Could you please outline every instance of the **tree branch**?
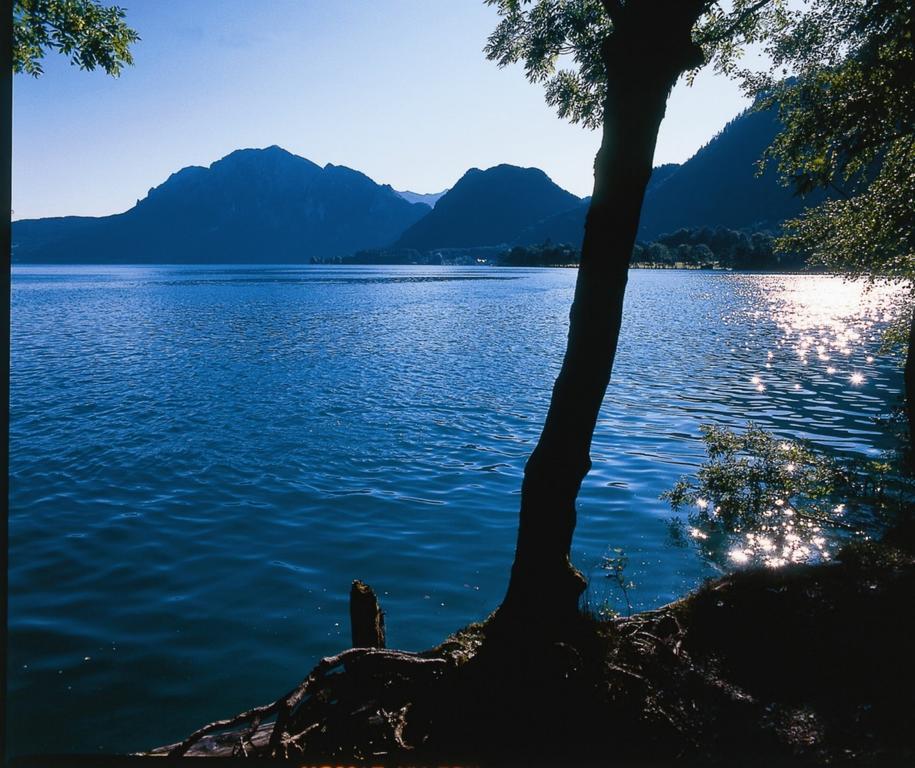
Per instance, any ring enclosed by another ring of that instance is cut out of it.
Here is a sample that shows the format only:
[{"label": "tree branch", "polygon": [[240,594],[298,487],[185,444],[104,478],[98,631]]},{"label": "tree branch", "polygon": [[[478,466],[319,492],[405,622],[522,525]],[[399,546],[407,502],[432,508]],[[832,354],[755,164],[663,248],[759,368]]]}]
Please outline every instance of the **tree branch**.
[{"label": "tree branch", "polygon": [[[755,14],[765,6],[774,0],[759,0],[739,14],[725,30],[716,35],[702,40],[701,43],[705,44],[712,43],[717,43],[730,38],[745,21]],[[714,3],[708,4],[713,6]]]}]

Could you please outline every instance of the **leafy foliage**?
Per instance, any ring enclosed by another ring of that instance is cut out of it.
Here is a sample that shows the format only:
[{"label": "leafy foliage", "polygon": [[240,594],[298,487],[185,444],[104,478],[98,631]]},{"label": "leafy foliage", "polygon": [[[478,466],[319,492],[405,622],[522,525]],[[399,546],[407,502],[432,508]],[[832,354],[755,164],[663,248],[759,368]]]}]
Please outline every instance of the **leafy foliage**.
[{"label": "leafy foliage", "polygon": [[638,3],[615,0],[484,0],[497,8],[501,21],[488,39],[484,53],[501,67],[522,62],[529,82],[544,85],[547,104],[556,108],[559,116],[589,128],[602,126],[607,76],[601,52],[603,43],[614,30],[614,20],[635,12],[656,12],[658,28],[663,27],[665,15],[689,4],[699,20],[693,38],[701,45],[707,62],[722,71],[733,71],[745,45],[757,42],[763,30],[784,25],[785,0],[732,0],[725,11],[722,3],[711,0],[658,0],[649,8],[643,0]]},{"label": "leafy foliage", "polygon": [[739,72],[749,93],[759,97],[761,107],[777,104],[784,128],[767,153],[767,159],[774,161],[785,180],[803,194],[817,188],[830,188],[834,197],[788,223],[780,246],[850,276],[876,280],[911,281],[915,274],[915,108],[912,90],[915,74],[915,16],[910,0],[810,0],[807,10],[794,12],[788,24],[770,34],[766,47],[773,66],[763,73]]},{"label": "leafy foliage", "polygon": [[899,475],[892,463],[885,460],[837,460],[804,441],[786,440],[749,423],[743,433],[713,425],[701,427],[708,458],[693,478],[684,477],[660,497],[667,500],[675,512],[687,509],[688,531],[679,518],[672,523],[671,534],[680,542],[694,541],[705,558],[724,568],[757,563],[777,567],[788,563],[830,559],[833,549],[850,538],[863,538],[891,528],[909,524],[912,514],[913,480]]},{"label": "leafy foliage", "polygon": [[[689,534],[706,558],[726,568],[757,562],[772,566],[817,559],[829,559],[831,550],[844,538],[893,523],[911,506],[912,484],[896,476],[888,463],[881,461],[839,462],[803,441],[785,440],[750,423],[742,433],[716,426],[702,426],[702,435],[709,459],[698,471],[695,478],[682,478],[661,497],[668,500],[674,511],[688,509]],[[681,525],[674,523],[674,537],[686,539]]]},{"label": "leafy foliage", "polygon": [[915,140],[911,137],[892,142],[886,149],[872,183],[862,184],[861,191],[848,197],[829,200],[806,211],[804,215],[786,223],[786,233],[778,242],[779,250],[806,254],[811,261],[842,272],[851,277],[898,282],[911,281],[915,275],[915,200],[912,195],[915,184]]},{"label": "leafy foliage", "polygon": [[[694,31],[694,38],[702,47],[708,61],[718,73],[733,75],[740,71],[738,66],[748,45],[758,45],[788,27],[792,18],[788,3],[783,0],[748,0],[744,2],[732,2],[727,10],[718,2],[711,3]],[[698,70],[687,74],[688,81],[692,82]]]},{"label": "leafy foliage", "polygon": [[[709,460],[699,471],[695,482],[682,478],[673,489],[664,495],[676,510],[688,503],[697,505],[703,514],[736,531],[754,524],[775,506],[795,508],[802,505],[819,509],[821,501],[832,493],[841,477],[841,472],[833,462],[820,456],[805,444],[780,440],[770,433],[750,423],[743,433],[705,424],[701,429]],[[827,516],[827,510],[821,510],[823,517]]]},{"label": "leafy foliage", "polygon": [[109,75],[118,76],[124,66],[134,63],[129,47],[140,39],[138,34],[124,22],[125,11],[117,6],[106,7],[96,0],[13,0],[13,73],[26,73],[36,77],[43,73],[41,61],[48,51],[55,50],[67,56],[73,64],[84,70],[102,69]]},{"label": "leafy foliage", "polygon": [[[601,0],[486,0],[487,4],[496,6],[502,19],[489,38],[484,51],[488,58],[497,62],[501,68],[522,61],[529,82],[545,84],[546,102],[556,108],[560,117],[595,129],[602,124],[602,106],[606,90],[606,74],[599,47],[612,28]],[[571,66],[558,67],[560,59]]]}]

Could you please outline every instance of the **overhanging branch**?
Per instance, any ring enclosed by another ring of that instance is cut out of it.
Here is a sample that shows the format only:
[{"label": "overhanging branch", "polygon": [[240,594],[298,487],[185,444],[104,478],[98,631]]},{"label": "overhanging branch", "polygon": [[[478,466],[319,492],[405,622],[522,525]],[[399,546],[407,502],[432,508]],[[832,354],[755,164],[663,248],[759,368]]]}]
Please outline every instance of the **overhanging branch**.
[{"label": "overhanging branch", "polygon": [[730,38],[744,23],[765,6],[773,2],[775,0],[760,0],[743,11],[723,30],[717,34],[703,39],[699,42],[703,44],[718,43]]}]

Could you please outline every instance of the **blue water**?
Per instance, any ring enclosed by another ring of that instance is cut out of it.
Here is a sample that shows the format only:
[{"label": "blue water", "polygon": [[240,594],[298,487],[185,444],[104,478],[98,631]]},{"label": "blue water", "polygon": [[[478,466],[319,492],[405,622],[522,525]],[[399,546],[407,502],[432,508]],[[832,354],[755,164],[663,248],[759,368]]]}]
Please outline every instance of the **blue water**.
[{"label": "blue water", "polygon": [[[391,646],[421,649],[497,607],[513,553],[521,469],[536,440],[563,349],[575,272],[569,269],[310,267],[297,268],[129,267],[18,267],[13,272],[9,598],[9,737],[11,753],[133,751],[178,739],[200,724],[273,699],[301,679],[318,658],[348,646],[347,597],[352,578],[363,578],[381,594]],[[806,437],[841,453],[873,453],[888,445],[873,419],[896,404],[902,382],[897,360],[876,353],[892,299],[831,277],[632,271],[617,365],[593,444],[594,467],[582,491],[573,559],[593,580],[590,601],[621,601],[598,566],[610,546],[625,549],[635,609],[654,607],[680,596],[712,572],[691,549],[671,546],[667,523],[672,513],[657,495],[703,460],[698,425],[708,422],[738,426],[751,419],[786,436]]]}]

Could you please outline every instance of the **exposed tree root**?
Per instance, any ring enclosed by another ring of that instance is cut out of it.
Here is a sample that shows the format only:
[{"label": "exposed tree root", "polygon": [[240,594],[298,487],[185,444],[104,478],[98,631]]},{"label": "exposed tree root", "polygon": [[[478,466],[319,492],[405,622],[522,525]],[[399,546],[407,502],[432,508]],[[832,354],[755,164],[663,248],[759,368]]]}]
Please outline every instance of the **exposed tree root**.
[{"label": "exposed tree root", "polygon": [[[307,752],[310,740],[327,731],[328,727],[344,725],[364,717],[371,726],[387,724],[391,739],[401,750],[409,747],[403,740],[404,717],[409,703],[391,712],[383,707],[398,687],[428,683],[450,663],[441,656],[371,648],[352,648],[340,654],[324,658],[298,686],[272,703],[252,709],[228,719],[215,721],[200,728],[178,744],[155,752],[165,751],[169,757],[183,757],[206,736],[248,724],[247,730],[233,733],[232,753],[245,755],[266,754],[272,757],[286,757]],[[259,732],[263,719],[276,715],[266,745],[256,745],[252,738]],[[364,698],[376,689],[377,700]],[[343,674],[328,674],[342,666]],[[212,755],[213,747],[211,743],[205,752]]]},{"label": "exposed tree root", "polygon": [[583,615],[550,636],[489,634],[487,625],[471,625],[435,649],[419,654],[372,648],[355,648],[322,660],[304,681],[275,702],[201,728],[179,744],[152,751],[159,755],[231,755],[362,762],[392,760],[429,765],[441,760],[554,762],[592,761],[611,757],[629,763],[643,760],[752,765],[818,762],[895,765],[915,756],[915,739],[908,724],[915,705],[911,622],[899,617],[915,599],[915,567],[910,558],[887,562],[851,562],[845,564],[743,573],[709,584],[695,594],[661,609],[603,623]]}]

